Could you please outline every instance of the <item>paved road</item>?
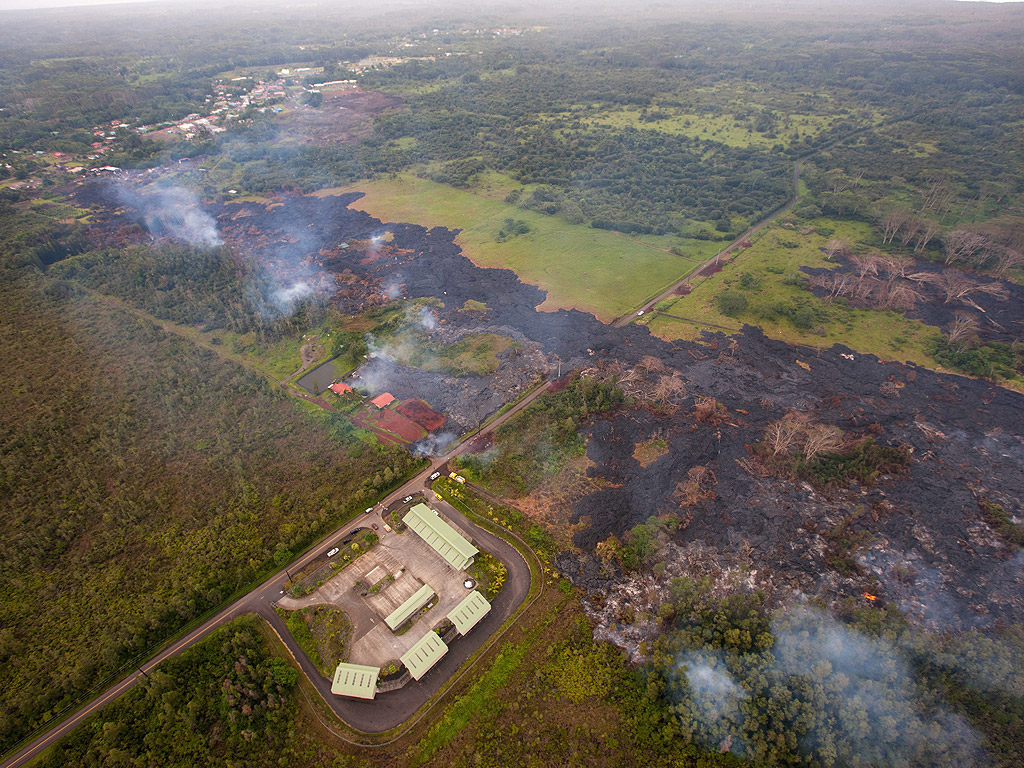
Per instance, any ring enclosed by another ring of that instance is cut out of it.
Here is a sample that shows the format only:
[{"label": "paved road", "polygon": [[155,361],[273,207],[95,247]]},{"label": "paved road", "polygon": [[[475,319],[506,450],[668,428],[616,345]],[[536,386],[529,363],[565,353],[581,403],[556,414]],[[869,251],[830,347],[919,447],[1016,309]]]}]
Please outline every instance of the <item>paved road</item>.
[{"label": "paved road", "polygon": [[673,295],[683,285],[691,281],[712,265],[718,263],[720,259],[735,250],[739,245],[761,229],[792,208],[799,201],[799,173],[803,159],[797,161],[794,172],[793,183],[793,199],[782,208],[762,220],[753,226],[731,243],[677,282],[639,308],[618,318],[613,322],[613,326],[620,327],[625,326],[641,315],[650,312],[657,304]]},{"label": "paved road", "polygon": [[[477,435],[472,434],[443,456],[433,458],[429,467],[382,500],[371,515],[359,515],[327,537],[290,565],[177,641],[169,645],[139,667],[138,671],[122,679],[63,721],[4,760],[0,768],[15,768],[22,765],[110,702],[129,690],[163,661],[179,654],[217,628],[239,616],[254,613],[265,617],[286,642],[306,674],[340,717],[355,728],[369,732],[381,732],[400,724],[422,705],[472,653],[476,651],[522,602],[529,590],[530,580],[529,568],[518,551],[503,540],[476,526],[447,504],[440,502],[445,513],[469,531],[482,547],[498,556],[510,568],[506,585],[495,601],[491,613],[466,637],[453,644],[452,649],[430,674],[395,693],[384,694],[373,702],[346,701],[329,693],[330,683],[322,678],[298,649],[273,609],[273,603],[282,593],[289,571],[301,569],[341,542],[352,529],[367,525],[368,519],[381,525],[380,511],[393,509],[407,496],[425,492],[431,474],[445,466],[450,459],[466,451]],[[494,430],[525,408],[551,386],[546,381],[518,403],[477,432]]]}]

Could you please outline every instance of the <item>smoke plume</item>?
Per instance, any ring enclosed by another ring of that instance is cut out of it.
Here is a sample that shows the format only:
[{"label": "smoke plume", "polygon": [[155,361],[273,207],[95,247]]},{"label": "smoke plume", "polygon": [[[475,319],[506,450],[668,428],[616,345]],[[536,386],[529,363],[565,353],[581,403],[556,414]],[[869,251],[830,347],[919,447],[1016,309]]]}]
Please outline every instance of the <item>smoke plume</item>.
[{"label": "smoke plume", "polygon": [[196,247],[216,247],[223,243],[216,222],[210,214],[203,210],[196,194],[190,190],[177,186],[166,186],[139,188],[122,183],[114,186],[114,194],[120,204],[136,210],[142,218],[146,229],[154,238],[167,237],[183,241]]}]

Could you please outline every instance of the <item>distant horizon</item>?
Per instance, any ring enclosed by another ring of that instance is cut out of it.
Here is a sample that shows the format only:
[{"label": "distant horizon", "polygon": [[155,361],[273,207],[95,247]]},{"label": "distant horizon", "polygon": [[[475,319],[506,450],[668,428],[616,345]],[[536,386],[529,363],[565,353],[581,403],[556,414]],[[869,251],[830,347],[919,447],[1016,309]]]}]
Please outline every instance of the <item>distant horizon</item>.
[{"label": "distant horizon", "polygon": [[[93,6],[153,3],[166,2],[170,0],[0,0],[0,11],[25,10],[36,10]],[[997,4],[1020,3],[1024,0],[947,0],[951,2],[968,2]],[[432,5],[431,0],[422,0],[425,6]],[[935,0],[939,3],[944,0]]]}]

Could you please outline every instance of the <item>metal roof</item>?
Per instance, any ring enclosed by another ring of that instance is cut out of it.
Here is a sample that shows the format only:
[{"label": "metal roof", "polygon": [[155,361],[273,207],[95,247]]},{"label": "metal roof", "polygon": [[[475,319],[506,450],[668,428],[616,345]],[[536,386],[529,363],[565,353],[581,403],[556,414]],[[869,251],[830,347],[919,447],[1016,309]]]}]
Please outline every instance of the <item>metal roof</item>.
[{"label": "metal roof", "polygon": [[405,654],[400,657],[414,679],[419,680],[447,653],[448,647],[434,630],[430,630]]},{"label": "metal roof", "polygon": [[389,615],[385,618],[385,622],[392,631],[396,630],[430,599],[435,595],[434,590],[428,585],[423,585],[420,589],[404,602]]},{"label": "metal roof", "polygon": [[424,504],[420,503],[413,506],[405,516],[404,522],[456,570],[461,570],[467,567],[479,551],[455,529]]},{"label": "metal roof", "polygon": [[450,612],[447,617],[455,626],[460,635],[464,635],[478,623],[491,609],[491,605],[480,592],[474,590]]},{"label": "metal roof", "polygon": [[382,409],[391,403],[395,401],[395,397],[389,393],[385,392],[372,399],[370,402],[379,409]]},{"label": "metal roof", "polygon": [[341,663],[336,668],[331,689],[332,694],[365,699],[374,699],[376,691],[376,685],[380,669],[375,667]]}]

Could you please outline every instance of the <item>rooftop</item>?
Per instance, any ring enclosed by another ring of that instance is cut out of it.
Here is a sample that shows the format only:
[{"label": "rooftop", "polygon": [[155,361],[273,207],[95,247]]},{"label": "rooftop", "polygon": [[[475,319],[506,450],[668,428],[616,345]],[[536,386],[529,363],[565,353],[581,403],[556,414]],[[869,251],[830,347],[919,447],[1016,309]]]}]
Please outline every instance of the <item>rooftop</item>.
[{"label": "rooftop", "polygon": [[391,403],[395,401],[395,397],[389,393],[385,392],[372,399],[371,403],[380,409],[382,409]]},{"label": "rooftop", "polygon": [[434,631],[430,630],[404,655],[400,659],[407,668],[414,679],[419,680],[447,653],[448,647]]},{"label": "rooftop", "polygon": [[404,522],[454,568],[460,570],[468,566],[480,551],[450,525],[439,517],[435,512],[422,502],[413,506],[405,516]]},{"label": "rooftop", "polygon": [[432,598],[435,594],[434,590],[428,585],[423,585],[422,587],[385,618],[385,622],[392,631],[396,630],[418,610]]},{"label": "rooftop", "polygon": [[380,670],[378,667],[341,663],[336,668],[331,689],[332,694],[365,699],[374,699],[376,691],[376,685]]},{"label": "rooftop", "polygon": [[480,592],[474,590],[446,616],[455,626],[460,635],[465,635],[491,610],[491,605]]}]

